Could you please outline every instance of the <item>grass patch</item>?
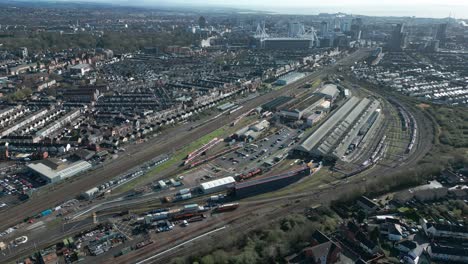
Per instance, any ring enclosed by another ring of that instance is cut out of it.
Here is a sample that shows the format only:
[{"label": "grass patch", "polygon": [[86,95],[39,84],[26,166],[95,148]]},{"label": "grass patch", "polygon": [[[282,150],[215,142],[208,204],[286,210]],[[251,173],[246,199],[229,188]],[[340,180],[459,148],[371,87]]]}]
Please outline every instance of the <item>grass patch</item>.
[{"label": "grass patch", "polygon": [[318,78],[314,80],[311,85],[311,88],[315,89],[319,87],[322,81],[321,78]]},{"label": "grass patch", "polygon": [[47,229],[48,228],[56,227],[61,224],[62,224],[62,219],[58,217],[50,221],[46,222]]},{"label": "grass patch", "polygon": [[399,208],[398,209],[398,210],[400,213],[404,213],[410,210],[408,207],[401,207]]},{"label": "grass patch", "polygon": [[440,132],[439,139],[441,143],[447,145],[452,146],[456,148],[468,148],[468,112],[466,108],[460,107],[456,107],[438,106],[434,105],[433,107],[429,108],[425,108],[436,120],[440,127]]}]

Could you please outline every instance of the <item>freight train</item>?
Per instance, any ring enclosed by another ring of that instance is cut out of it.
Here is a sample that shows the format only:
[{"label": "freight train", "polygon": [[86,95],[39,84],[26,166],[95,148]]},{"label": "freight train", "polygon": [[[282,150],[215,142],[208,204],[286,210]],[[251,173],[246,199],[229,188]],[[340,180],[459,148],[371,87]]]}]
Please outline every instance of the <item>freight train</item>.
[{"label": "freight train", "polygon": [[251,196],[256,195],[267,192],[273,191],[284,187],[298,181],[304,177],[311,174],[311,167],[306,166],[299,169],[291,171],[281,174],[248,181],[240,182],[236,183],[231,193],[232,194],[239,198]]},{"label": "freight train", "polygon": [[229,203],[231,204],[227,204],[219,205],[219,206],[215,208],[213,212],[218,213],[230,211],[232,211],[238,208],[239,207],[239,203]]},{"label": "freight train", "polygon": [[251,171],[246,174],[242,174],[236,177],[237,180],[239,181],[243,181],[253,177],[262,173],[262,169],[258,168],[256,169]]}]

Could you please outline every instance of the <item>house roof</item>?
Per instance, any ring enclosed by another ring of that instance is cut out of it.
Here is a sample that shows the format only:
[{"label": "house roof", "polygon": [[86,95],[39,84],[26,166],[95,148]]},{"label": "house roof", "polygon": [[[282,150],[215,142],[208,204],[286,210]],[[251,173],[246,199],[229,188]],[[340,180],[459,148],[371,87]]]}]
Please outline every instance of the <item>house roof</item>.
[{"label": "house roof", "polygon": [[452,247],[442,246],[433,244],[432,243],[431,248],[432,253],[439,254],[443,254],[457,256],[463,256],[468,257],[468,248],[456,247]]},{"label": "house roof", "polygon": [[362,196],[358,198],[358,201],[367,206],[371,208],[378,207],[379,205],[371,200],[365,196]]},{"label": "house roof", "polygon": [[348,221],[347,225],[347,229],[352,232],[355,233],[359,232],[361,231],[358,225],[352,221]]},{"label": "house roof", "polygon": [[400,225],[398,224],[391,224],[388,226],[388,230],[390,234],[399,235],[401,236],[403,233],[403,231]]},{"label": "house roof", "polygon": [[357,240],[368,248],[371,249],[375,248],[377,245],[366,237],[367,236],[363,234],[365,233],[359,232],[356,236],[356,238]]},{"label": "house roof", "polygon": [[415,249],[417,247],[417,243],[413,241],[409,240],[404,240],[397,242],[397,244],[401,245],[411,250]]},{"label": "house roof", "polygon": [[319,244],[331,241],[327,236],[318,230],[316,230],[312,235],[312,239]]},{"label": "house roof", "polygon": [[427,226],[429,228],[432,226],[436,229],[440,231],[452,232],[463,233],[468,233],[468,227],[464,226],[452,225],[446,224],[432,223],[428,223]]}]

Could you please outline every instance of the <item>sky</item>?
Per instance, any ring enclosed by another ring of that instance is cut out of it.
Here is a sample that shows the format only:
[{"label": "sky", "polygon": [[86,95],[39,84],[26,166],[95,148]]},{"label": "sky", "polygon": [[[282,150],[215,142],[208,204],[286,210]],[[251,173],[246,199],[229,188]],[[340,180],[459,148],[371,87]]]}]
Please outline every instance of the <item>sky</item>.
[{"label": "sky", "polygon": [[442,18],[451,15],[452,17],[468,19],[468,0],[86,0],[92,2],[106,2],[123,4],[128,5],[143,5],[158,6],[163,5],[205,6],[231,7],[290,14],[317,14],[323,12],[330,12],[328,13],[341,12],[355,14],[382,16],[409,16]]}]

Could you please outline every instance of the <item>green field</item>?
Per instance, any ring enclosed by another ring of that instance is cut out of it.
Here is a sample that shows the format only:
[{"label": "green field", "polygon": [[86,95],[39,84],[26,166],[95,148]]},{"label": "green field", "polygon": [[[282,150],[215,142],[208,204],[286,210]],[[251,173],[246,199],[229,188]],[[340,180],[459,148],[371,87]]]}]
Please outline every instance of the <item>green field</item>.
[{"label": "green field", "polygon": [[454,107],[438,106],[434,105],[434,106],[427,107],[425,108],[436,120],[439,126],[439,133],[440,131],[439,139],[442,144],[449,145],[458,148],[468,148],[468,112],[466,108],[458,107]]}]

